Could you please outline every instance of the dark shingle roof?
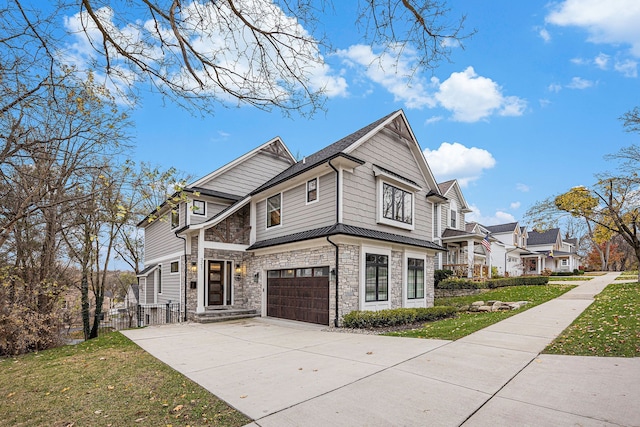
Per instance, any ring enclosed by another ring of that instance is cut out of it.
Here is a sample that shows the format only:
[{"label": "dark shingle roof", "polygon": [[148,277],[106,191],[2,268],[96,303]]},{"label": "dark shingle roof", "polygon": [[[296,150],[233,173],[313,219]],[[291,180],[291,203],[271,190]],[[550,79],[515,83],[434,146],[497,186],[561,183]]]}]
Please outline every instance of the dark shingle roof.
[{"label": "dark shingle roof", "polygon": [[529,246],[533,245],[554,244],[557,242],[558,235],[560,232],[559,228],[553,228],[543,232],[533,231],[529,231],[528,234],[527,245]]},{"label": "dark shingle roof", "polygon": [[442,234],[442,238],[452,237],[463,236],[467,236],[473,234],[477,234],[472,231],[471,231],[447,228]]},{"label": "dark shingle roof", "polygon": [[191,188],[185,188],[184,191],[194,193],[192,192],[197,192],[204,196],[208,196],[235,201],[241,200],[244,196],[237,195],[218,191],[204,188],[200,187],[193,187]]},{"label": "dark shingle roof", "polygon": [[346,235],[390,242],[431,249],[438,251],[446,251],[444,248],[430,241],[374,230],[353,226],[343,224],[339,223],[334,225],[301,232],[285,236],[264,240],[255,243],[247,249],[252,250],[274,246],[336,235]]},{"label": "dark shingle roof", "polygon": [[455,180],[450,180],[448,181],[447,181],[440,183],[437,184],[440,191],[443,195],[448,191],[455,182]]},{"label": "dark shingle roof", "polygon": [[[256,189],[251,194],[256,194],[264,190],[276,185],[305,171],[324,163],[329,160],[339,155],[345,150],[397,112],[395,111],[386,116],[370,124],[305,158],[303,161],[299,161],[287,169]],[[357,161],[359,160],[345,154],[342,155]]]},{"label": "dark shingle roof", "polygon": [[570,239],[566,239],[563,241],[569,244],[573,244],[571,245],[577,246],[577,239],[575,238],[568,238]]},{"label": "dark shingle roof", "polygon": [[138,273],[137,276],[144,276],[148,275],[148,273],[157,267],[157,264],[151,264]]},{"label": "dark shingle roof", "polygon": [[516,229],[517,222],[513,222],[511,223],[503,224],[488,226],[483,226],[492,233],[497,233],[512,232]]}]

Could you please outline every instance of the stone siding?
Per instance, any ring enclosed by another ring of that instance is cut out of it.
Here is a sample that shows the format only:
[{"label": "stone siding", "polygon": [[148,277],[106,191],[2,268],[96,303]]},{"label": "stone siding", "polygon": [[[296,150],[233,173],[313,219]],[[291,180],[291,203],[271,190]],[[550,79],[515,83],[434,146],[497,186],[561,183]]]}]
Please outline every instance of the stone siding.
[{"label": "stone siding", "polygon": [[246,205],[237,212],[214,226],[206,229],[205,232],[205,241],[226,243],[235,244],[249,244],[250,226],[250,206]]},{"label": "stone siding", "polygon": [[[339,289],[339,325],[342,326],[342,317],[352,311],[359,309],[360,252],[360,246],[356,245],[349,245],[341,244],[339,247],[339,280],[340,284]],[[335,289],[329,291],[335,300]],[[335,308],[335,301],[331,305]],[[335,312],[333,312],[332,320],[335,316]],[[335,288],[335,283],[332,281],[332,284]]]}]

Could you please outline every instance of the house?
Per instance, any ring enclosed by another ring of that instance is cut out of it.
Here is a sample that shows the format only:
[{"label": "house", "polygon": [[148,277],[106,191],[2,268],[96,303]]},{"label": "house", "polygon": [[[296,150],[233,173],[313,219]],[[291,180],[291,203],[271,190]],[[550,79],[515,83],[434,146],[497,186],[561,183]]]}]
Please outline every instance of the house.
[{"label": "house", "polygon": [[463,195],[457,180],[452,180],[437,184],[442,197],[435,206],[436,214],[436,242],[445,248],[448,252],[439,254],[436,263],[438,269],[445,269],[452,270],[457,277],[484,278],[490,277],[490,266],[486,248],[481,244],[489,232],[478,223],[466,223],[465,214],[472,212]]},{"label": "house", "polygon": [[484,227],[493,239],[491,246],[491,265],[497,268],[498,274],[505,276],[521,276],[524,272],[524,267],[521,256],[532,254],[527,248],[528,234],[525,226],[520,226],[518,222],[512,222],[510,223],[488,226]]},{"label": "house", "polygon": [[563,240],[559,228],[553,228],[543,232],[533,231],[528,232],[527,247],[532,254],[526,255],[522,255],[525,272],[525,274],[539,274],[546,270],[553,272],[571,272],[575,269],[578,269],[580,264],[580,256],[577,254],[576,239],[569,239]]},{"label": "house", "polygon": [[[433,277],[436,255],[446,250],[434,240],[434,229],[445,213],[435,208],[445,201],[403,111],[398,110],[376,121],[297,162],[280,138],[275,138],[206,176],[186,186],[177,204],[167,203],[140,223],[145,235],[145,268],[139,275],[141,305],[180,301],[185,304],[185,318],[202,321],[224,312],[254,314],[321,324],[340,324],[342,316],[354,310],[376,310],[400,307],[425,307],[433,304]],[[458,211],[468,209],[461,200]],[[152,220],[156,216],[167,220]]]}]

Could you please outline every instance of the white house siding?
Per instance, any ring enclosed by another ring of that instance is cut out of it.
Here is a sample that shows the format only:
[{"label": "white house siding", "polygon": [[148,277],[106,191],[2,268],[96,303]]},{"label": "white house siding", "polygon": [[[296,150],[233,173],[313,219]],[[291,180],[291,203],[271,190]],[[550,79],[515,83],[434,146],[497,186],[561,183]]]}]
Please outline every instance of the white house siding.
[{"label": "white house siding", "polygon": [[243,196],[254,190],[290,166],[289,162],[265,152],[260,152],[206,183],[201,185],[201,187],[231,194]]},{"label": "white house siding", "polygon": [[[426,196],[430,189],[423,176],[416,161],[405,140],[389,131],[382,131],[371,138],[351,153],[355,157],[366,161],[366,163],[356,168],[353,173],[344,172],[343,218],[346,224],[429,240],[433,240],[432,229],[432,204],[427,201]],[[377,182],[373,170],[373,163],[417,183],[423,189],[414,194],[415,200],[414,221],[415,227],[413,231],[377,223]]]},{"label": "white house siding", "polygon": [[154,260],[162,256],[184,251],[184,241],[176,237],[174,232],[171,228],[170,220],[161,220],[159,218],[145,228],[145,261]]},{"label": "white house siding", "polygon": [[268,228],[266,226],[266,199],[260,200],[256,205],[256,237],[257,241],[283,236],[311,229],[332,225],[336,223],[335,190],[335,172],[319,176],[318,199],[315,203],[306,204],[306,180],[298,185],[283,192],[281,211],[281,225]]}]

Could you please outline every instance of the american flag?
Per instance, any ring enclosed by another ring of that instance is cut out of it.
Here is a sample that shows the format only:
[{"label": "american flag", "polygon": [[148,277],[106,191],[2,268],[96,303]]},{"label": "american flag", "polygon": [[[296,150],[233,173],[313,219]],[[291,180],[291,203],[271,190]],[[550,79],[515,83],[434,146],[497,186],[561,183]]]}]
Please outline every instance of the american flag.
[{"label": "american flag", "polygon": [[488,235],[487,234],[481,242],[486,251],[489,252],[491,251],[491,246]]}]

